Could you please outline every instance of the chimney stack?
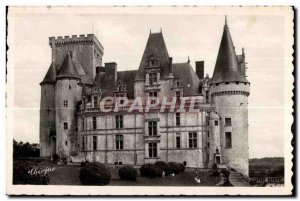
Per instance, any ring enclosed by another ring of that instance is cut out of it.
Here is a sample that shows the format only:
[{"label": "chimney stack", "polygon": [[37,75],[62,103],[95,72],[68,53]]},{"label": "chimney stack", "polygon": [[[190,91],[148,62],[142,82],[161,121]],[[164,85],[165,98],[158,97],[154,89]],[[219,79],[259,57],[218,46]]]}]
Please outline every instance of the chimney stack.
[{"label": "chimney stack", "polygon": [[117,63],[113,62],[109,62],[111,63],[105,63],[105,70],[106,78],[109,83],[113,83],[115,84],[117,80]]},{"label": "chimney stack", "polygon": [[204,79],[204,61],[197,61],[195,62],[196,68],[196,73],[199,79]]}]

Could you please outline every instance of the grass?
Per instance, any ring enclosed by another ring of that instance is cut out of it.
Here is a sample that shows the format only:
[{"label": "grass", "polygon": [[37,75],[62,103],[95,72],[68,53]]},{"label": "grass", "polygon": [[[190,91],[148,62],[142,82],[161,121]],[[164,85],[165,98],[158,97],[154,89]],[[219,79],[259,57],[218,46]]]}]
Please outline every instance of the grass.
[{"label": "grass", "polygon": [[[114,186],[214,186],[221,181],[219,177],[209,177],[210,172],[206,170],[202,170],[198,169],[198,174],[200,178],[201,182],[200,184],[195,181],[195,173],[196,169],[186,168],[186,171],[180,174],[173,176],[170,175],[165,177],[155,178],[147,178],[138,176],[136,181],[123,181],[119,179],[118,172],[118,167],[110,166],[110,169],[112,174],[111,181],[109,185]],[[43,162],[38,165],[44,167],[55,167],[55,170],[49,174],[50,178],[50,182],[49,185],[81,185],[79,178],[79,172],[81,167],[77,165],[58,165],[51,163]]]}]

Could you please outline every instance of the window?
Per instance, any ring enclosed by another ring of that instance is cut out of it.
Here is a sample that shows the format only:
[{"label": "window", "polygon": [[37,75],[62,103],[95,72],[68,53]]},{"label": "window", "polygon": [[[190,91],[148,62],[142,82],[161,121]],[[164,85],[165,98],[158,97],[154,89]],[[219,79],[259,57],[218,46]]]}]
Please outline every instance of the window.
[{"label": "window", "polygon": [[154,158],[157,157],[157,143],[149,143],[149,156],[150,158]]},{"label": "window", "polygon": [[149,136],[156,136],[157,134],[157,121],[150,121],[149,120],[148,125]]},{"label": "window", "polygon": [[153,85],[157,83],[157,73],[149,73],[149,85]]},{"label": "window", "polygon": [[180,113],[176,113],[176,126],[180,126]]},{"label": "window", "polygon": [[84,118],[81,118],[81,129],[84,130]]},{"label": "window", "polygon": [[68,107],[68,100],[64,100],[63,103],[64,107]]},{"label": "window", "polygon": [[64,124],[64,130],[68,130],[68,122],[64,122],[63,126]]},{"label": "window", "polygon": [[97,118],[95,117],[94,116],[92,121],[93,123],[93,129],[97,129]]},{"label": "window", "polygon": [[197,148],[197,133],[195,132],[190,132],[189,135],[189,148]]},{"label": "window", "polygon": [[82,137],[82,150],[85,150],[85,137]]},{"label": "window", "polygon": [[[157,98],[157,92],[149,92],[149,96],[150,98]],[[151,102],[151,104],[154,104],[156,100],[154,99],[155,100],[152,99]]]},{"label": "window", "polygon": [[225,148],[231,148],[232,146],[232,137],[231,132],[226,132],[225,135]]},{"label": "window", "polygon": [[116,115],[115,118],[116,124],[116,128],[123,128],[123,115]]},{"label": "window", "polygon": [[178,81],[177,80],[176,85],[179,89],[180,86],[180,82]]},{"label": "window", "polygon": [[122,150],[123,148],[123,135],[116,135],[116,140],[115,138],[116,142],[116,149],[118,150]]},{"label": "window", "polygon": [[180,91],[176,91],[176,95],[177,101],[180,100],[181,95]]},{"label": "window", "polygon": [[225,118],[225,126],[231,126],[231,118]]},{"label": "window", "polygon": [[216,126],[218,126],[218,121],[216,119],[214,122],[215,127]]},{"label": "window", "polygon": [[97,108],[98,104],[98,100],[97,97],[94,97],[94,108]]},{"label": "window", "polygon": [[208,149],[210,147],[210,143],[208,141],[207,146]]},{"label": "window", "polygon": [[209,131],[207,131],[207,136],[209,139],[210,136]]},{"label": "window", "polygon": [[93,136],[92,141],[93,150],[97,150],[97,136]]},{"label": "window", "polygon": [[68,144],[68,142],[66,140],[65,143],[66,147]]},{"label": "window", "polygon": [[180,140],[181,141],[180,137],[180,133],[176,133],[176,147],[178,150],[181,146]]}]

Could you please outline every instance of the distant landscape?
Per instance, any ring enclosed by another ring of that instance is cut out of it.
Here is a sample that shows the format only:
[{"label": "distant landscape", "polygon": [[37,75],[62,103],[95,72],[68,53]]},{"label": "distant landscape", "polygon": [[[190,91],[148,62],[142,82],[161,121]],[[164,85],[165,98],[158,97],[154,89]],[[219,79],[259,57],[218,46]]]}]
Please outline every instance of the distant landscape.
[{"label": "distant landscape", "polygon": [[263,158],[259,158],[249,159],[249,176],[252,177],[284,177],[284,158],[282,157],[267,157]]}]

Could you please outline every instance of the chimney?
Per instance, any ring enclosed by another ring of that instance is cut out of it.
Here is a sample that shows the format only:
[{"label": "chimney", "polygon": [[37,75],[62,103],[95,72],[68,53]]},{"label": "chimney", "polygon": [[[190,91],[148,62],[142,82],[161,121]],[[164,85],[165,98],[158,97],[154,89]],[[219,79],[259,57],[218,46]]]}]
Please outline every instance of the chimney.
[{"label": "chimney", "polygon": [[111,83],[115,84],[117,80],[117,63],[113,62],[109,62],[111,63],[105,63],[105,68],[106,78],[109,83]]},{"label": "chimney", "polygon": [[197,61],[195,62],[196,68],[196,73],[199,79],[204,79],[204,61]]},{"label": "chimney", "polygon": [[96,74],[99,74],[103,72],[104,74],[105,72],[105,67],[97,66],[96,69]]}]

